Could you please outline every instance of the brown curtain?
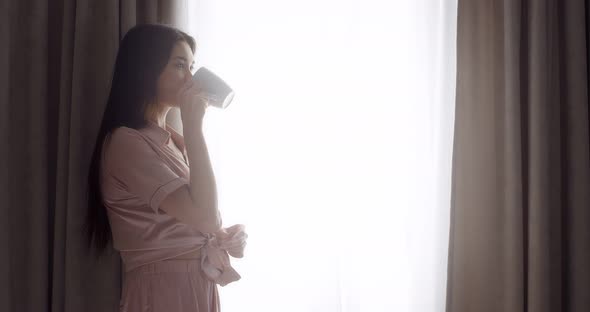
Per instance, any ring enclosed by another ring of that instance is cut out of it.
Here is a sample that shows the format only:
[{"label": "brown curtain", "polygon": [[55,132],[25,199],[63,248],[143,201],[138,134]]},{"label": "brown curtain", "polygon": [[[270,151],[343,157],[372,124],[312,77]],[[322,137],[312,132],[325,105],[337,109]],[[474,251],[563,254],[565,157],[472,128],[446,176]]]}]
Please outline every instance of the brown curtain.
[{"label": "brown curtain", "polygon": [[2,216],[0,220],[0,311],[54,311],[58,312],[101,311],[118,311],[121,266],[119,256],[113,250],[96,262],[87,251],[81,231],[86,209],[85,184],[90,158],[108,95],[113,66],[119,41],[129,28],[138,23],[155,22],[164,23],[183,28],[187,22],[186,0],[164,1],[133,1],[29,0],[9,1],[0,1],[0,69],[0,140],[2,155],[0,163],[0,201]]},{"label": "brown curtain", "polygon": [[588,26],[590,13],[588,0],[538,0],[468,1],[458,0],[456,113],[452,178],[452,199],[447,298],[447,312],[522,312],[588,311],[590,304],[590,158]]}]

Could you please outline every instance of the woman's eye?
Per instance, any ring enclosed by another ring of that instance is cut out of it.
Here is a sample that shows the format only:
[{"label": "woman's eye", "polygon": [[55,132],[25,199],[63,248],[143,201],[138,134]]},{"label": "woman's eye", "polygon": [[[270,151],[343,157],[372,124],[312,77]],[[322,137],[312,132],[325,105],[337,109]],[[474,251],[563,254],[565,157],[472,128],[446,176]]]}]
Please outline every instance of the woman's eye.
[{"label": "woman's eye", "polygon": [[185,64],[179,63],[178,65],[177,63],[177,68],[181,69],[184,68]]}]

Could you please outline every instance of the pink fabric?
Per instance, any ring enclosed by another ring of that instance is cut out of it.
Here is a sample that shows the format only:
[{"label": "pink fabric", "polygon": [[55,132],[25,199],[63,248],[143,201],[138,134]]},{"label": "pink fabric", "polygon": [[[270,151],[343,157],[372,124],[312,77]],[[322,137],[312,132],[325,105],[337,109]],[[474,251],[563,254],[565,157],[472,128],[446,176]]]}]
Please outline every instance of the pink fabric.
[{"label": "pink fabric", "polygon": [[[240,275],[231,267],[229,256],[242,258],[247,236],[244,230],[244,226],[240,224],[225,228],[215,233],[203,233],[158,209],[160,204],[168,195],[189,182],[190,178],[188,159],[183,137],[167,124],[167,131],[150,122],[148,127],[138,130],[120,126],[104,141],[101,188],[113,236],[114,248],[120,252],[127,273],[141,266],[171,258],[197,250],[201,250],[200,268],[208,279],[223,286],[240,279]],[[177,153],[167,145],[169,138],[183,151],[183,155]]]},{"label": "pink fabric", "polygon": [[244,230],[244,225],[238,224],[222,230],[214,234],[206,233],[207,242],[201,252],[201,265],[206,276],[211,280],[222,286],[226,285],[241,278],[237,271],[231,267],[228,254],[236,258],[242,258],[247,236]]},{"label": "pink fabric", "polygon": [[185,260],[175,259],[161,261],[145,265],[137,268],[124,274],[121,300],[119,306],[119,312],[220,312],[220,302],[218,290],[214,283],[209,282],[203,274],[200,265],[200,260]]}]

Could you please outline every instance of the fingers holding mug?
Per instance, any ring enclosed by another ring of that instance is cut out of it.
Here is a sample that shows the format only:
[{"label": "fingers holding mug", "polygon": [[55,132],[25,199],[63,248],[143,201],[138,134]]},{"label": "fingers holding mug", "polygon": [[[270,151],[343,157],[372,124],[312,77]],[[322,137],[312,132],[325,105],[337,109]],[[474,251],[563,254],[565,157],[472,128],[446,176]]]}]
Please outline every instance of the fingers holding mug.
[{"label": "fingers holding mug", "polygon": [[197,83],[192,83],[191,85],[184,89],[181,98],[180,96],[181,102],[180,103],[181,117],[184,122],[196,124],[201,124],[203,118],[207,108],[209,104],[206,98],[204,97],[200,87]]},{"label": "fingers holding mug", "polygon": [[209,103],[209,99],[203,96],[202,93],[199,93],[199,97],[203,103],[204,109],[207,109],[208,108],[210,104]]}]

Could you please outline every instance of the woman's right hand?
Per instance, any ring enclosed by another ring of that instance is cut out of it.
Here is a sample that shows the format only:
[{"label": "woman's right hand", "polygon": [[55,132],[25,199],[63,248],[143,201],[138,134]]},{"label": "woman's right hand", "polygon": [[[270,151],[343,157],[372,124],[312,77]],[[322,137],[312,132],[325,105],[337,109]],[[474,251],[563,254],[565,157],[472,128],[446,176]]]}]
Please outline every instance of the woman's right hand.
[{"label": "woman's right hand", "polygon": [[190,78],[179,90],[177,94],[177,102],[179,106],[181,114],[181,119],[184,125],[195,125],[202,126],[203,119],[207,106],[207,101],[198,95],[201,91],[200,87]]}]

